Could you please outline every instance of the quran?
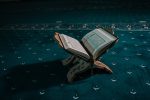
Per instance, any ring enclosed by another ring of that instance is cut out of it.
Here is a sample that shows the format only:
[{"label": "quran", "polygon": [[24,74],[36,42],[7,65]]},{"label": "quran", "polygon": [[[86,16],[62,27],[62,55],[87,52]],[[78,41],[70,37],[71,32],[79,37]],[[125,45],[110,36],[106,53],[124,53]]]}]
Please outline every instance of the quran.
[{"label": "quran", "polygon": [[108,33],[108,32],[101,28],[97,29],[96,29],[88,33],[82,38],[81,42],[80,42],[76,39],[64,34],[59,34],[60,41],[62,45],[63,48],[69,52],[82,58],[87,60],[94,59],[94,60],[98,58],[102,53],[113,45],[118,39],[117,37],[112,34]]},{"label": "quran", "polygon": [[103,54],[110,48],[118,41],[118,39],[113,33],[113,31],[109,31],[105,29],[99,28],[97,29],[95,29],[86,34],[80,41],[74,38],[64,34],[60,34],[56,32],[54,35],[54,37],[61,47],[67,51],[68,52],[72,54],[72,56],[64,60],[63,63],[64,65],[68,65],[71,63],[73,66],[69,71],[67,75],[68,81],[71,82],[73,81],[74,77],[78,74],[87,70],[88,69],[98,68],[102,70],[104,70],[110,73],[112,73],[112,71],[109,67],[98,60],[99,57]]}]

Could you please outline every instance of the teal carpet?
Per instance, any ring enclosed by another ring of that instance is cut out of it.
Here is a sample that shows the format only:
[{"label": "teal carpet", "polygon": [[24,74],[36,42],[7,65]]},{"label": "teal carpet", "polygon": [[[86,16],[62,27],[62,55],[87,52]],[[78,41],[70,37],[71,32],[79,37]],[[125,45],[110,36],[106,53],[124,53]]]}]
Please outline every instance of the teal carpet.
[{"label": "teal carpet", "polygon": [[[119,38],[119,42],[111,49],[105,54],[101,58],[102,61],[112,68],[114,74],[98,74],[90,77],[83,80],[80,80],[72,84],[66,84],[66,75],[67,71],[65,67],[61,65],[60,61],[69,55],[56,44],[53,38],[53,35],[55,31],[49,30],[1,30],[0,39],[1,40],[0,45],[0,77],[1,75],[0,84],[0,90],[1,92],[0,97],[7,100],[32,100],[30,99],[39,100],[70,100],[74,99],[85,100],[128,100],[140,100],[144,98],[148,100],[150,99],[149,92],[150,94],[150,69],[149,65],[150,49],[150,31],[115,31],[115,33]],[[79,40],[90,30],[59,30],[57,31],[71,36]]]}]

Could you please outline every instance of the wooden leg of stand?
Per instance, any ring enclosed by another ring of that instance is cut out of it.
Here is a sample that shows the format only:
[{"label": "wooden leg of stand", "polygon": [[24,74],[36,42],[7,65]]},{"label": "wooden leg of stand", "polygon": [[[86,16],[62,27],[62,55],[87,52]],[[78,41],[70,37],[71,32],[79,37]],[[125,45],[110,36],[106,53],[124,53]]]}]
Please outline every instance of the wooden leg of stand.
[{"label": "wooden leg of stand", "polygon": [[77,74],[82,72],[90,68],[90,64],[82,60],[78,59],[78,64],[76,59],[76,62],[74,62],[75,64],[69,71],[67,74],[67,76],[68,82],[72,82]]},{"label": "wooden leg of stand", "polygon": [[94,67],[95,66],[100,69],[103,70],[108,71],[106,72],[112,73],[112,71],[108,66],[103,63],[99,61],[95,61],[94,63]]},{"label": "wooden leg of stand", "polygon": [[62,64],[65,66],[70,65],[68,64],[72,63],[72,61],[76,58],[73,56],[69,56],[69,57],[63,60],[62,59]]}]

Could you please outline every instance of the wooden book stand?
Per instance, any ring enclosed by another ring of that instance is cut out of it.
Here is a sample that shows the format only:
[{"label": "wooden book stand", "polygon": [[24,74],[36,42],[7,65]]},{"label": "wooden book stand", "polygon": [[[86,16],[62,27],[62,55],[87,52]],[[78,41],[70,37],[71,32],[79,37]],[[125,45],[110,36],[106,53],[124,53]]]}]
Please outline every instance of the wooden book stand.
[{"label": "wooden book stand", "polygon": [[[106,65],[98,60],[95,60],[97,61],[90,59],[92,60],[87,61],[75,55],[73,55],[63,60],[62,63],[64,66],[71,65],[72,65],[72,66],[68,72],[67,75],[68,82],[73,82],[73,81],[77,74],[81,73],[89,69],[97,68],[101,70],[105,71],[109,73],[112,73],[112,70]],[[64,48],[63,45],[63,44],[59,36],[59,33],[56,32],[54,35],[54,38],[58,43],[60,47]]]}]

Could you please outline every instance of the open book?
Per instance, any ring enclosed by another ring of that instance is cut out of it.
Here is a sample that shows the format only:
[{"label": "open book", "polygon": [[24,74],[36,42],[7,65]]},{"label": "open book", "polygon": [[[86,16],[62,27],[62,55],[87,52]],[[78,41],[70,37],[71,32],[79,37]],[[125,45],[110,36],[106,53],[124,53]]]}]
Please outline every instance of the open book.
[{"label": "open book", "polygon": [[80,42],[76,39],[71,37],[64,34],[55,33],[55,38],[64,49],[69,52],[72,53],[72,54],[82,58],[86,60],[91,60],[89,59],[95,60],[109,48],[113,46],[112,45],[119,39],[111,33],[110,33],[107,31],[101,28],[97,29],[96,29],[88,33],[84,36]]}]

